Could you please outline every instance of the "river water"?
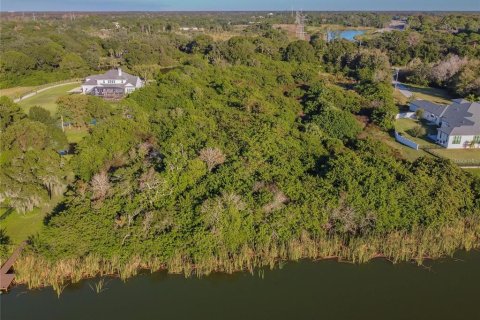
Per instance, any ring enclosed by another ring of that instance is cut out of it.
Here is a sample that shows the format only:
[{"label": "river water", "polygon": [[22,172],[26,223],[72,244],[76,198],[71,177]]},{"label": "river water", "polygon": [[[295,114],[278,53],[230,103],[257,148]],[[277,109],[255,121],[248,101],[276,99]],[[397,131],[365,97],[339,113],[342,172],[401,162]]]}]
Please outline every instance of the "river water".
[{"label": "river water", "polygon": [[333,261],[311,262],[307,261],[287,263],[280,269],[260,271],[254,275],[243,273],[231,275],[217,274],[199,279],[168,275],[162,272],[140,275],[129,280],[125,283],[117,279],[107,279],[104,292],[96,293],[92,288],[96,280],[85,280],[79,284],[67,287],[59,299],[51,288],[29,291],[24,287],[16,287],[7,294],[1,295],[1,320],[86,319],[255,319],[418,319],[480,319],[480,251],[467,253],[459,253],[452,259],[443,259],[428,263],[427,267],[419,267],[412,263],[392,264],[384,260],[376,260],[370,263],[358,265]]}]

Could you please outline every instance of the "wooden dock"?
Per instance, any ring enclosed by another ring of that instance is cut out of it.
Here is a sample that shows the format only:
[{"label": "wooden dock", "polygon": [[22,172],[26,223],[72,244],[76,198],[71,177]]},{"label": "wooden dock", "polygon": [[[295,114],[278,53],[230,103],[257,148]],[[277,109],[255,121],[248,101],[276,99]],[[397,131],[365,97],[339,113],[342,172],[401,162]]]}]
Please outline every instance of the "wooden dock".
[{"label": "wooden dock", "polygon": [[18,246],[17,248],[11,256],[3,265],[0,270],[0,291],[4,291],[8,290],[14,279],[14,274],[10,272],[15,262],[18,258],[20,255],[26,243],[25,242]]}]

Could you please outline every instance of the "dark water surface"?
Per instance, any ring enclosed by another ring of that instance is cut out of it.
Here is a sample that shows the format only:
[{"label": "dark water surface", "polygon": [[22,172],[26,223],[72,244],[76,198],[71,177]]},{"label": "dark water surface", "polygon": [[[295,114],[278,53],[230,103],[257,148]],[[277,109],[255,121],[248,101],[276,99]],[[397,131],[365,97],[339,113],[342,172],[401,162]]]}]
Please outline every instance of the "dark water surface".
[{"label": "dark water surface", "polygon": [[146,274],[135,277],[124,283],[117,279],[106,279],[106,290],[98,295],[91,287],[99,279],[83,281],[79,284],[67,287],[59,299],[51,288],[29,291],[24,287],[15,287],[10,293],[1,295],[1,320],[86,319],[267,319],[470,319],[480,319],[480,252],[458,253],[454,259],[444,259],[429,263],[427,267],[419,267],[410,263],[393,265],[383,259],[360,265],[330,261],[288,263],[281,269],[269,270],[253,275],[242,273],[231,275],[214,275],[199,279],[168,275],[164,273]]}]

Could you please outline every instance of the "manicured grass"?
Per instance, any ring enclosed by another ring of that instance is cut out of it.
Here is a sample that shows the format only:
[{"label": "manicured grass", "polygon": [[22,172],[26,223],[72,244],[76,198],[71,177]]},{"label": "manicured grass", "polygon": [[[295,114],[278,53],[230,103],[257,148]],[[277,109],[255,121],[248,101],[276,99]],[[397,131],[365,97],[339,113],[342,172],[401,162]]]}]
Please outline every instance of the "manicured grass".
[{"label": "manicured grass", "polygon": [[56,101],[59,97],[70,94],[67,92],[80,86],[80,83],[75,84],[70,84],[64,85],[46,90],[26,99],[19,102],[19,105],[22,106],[27,113],[32,106],[39,106],[46,109],[50,111],[53,116],[57,112],[57,106]]},{"label": "manicured grass", "polygon": [[403,84],[402,85],[412,92],[415,98],[420,99],[427,100],[435,103],[442,104],[450,104],[453,97],[445,90],[436,88],[418,86],[409,84]]},{"label": "manicured grass", "polygon": [[[398,119],[395,123],[395,127],[398,132],[405,136],[409,139],[417,143],[421,146],[428,147],[436,147],[437,145],[432,141],[428,139],[427,134],[436,134],[436,127],[427,125],[420,121],[413,119]],[[414,137],[408,133],[410,132],[408,131],[418,125],[420,125],[426,129],[426,135],[418,137]]]},{"label": "manicured grass", "polygon": [[25,214],[20,214],[16,212],[10,213],[5,219],[1,221],[2,228],[5,228],[6,232],[10,239],[15,245],[27,239],[29,235],[33,235],[40,231],[42,227],[45,214],[43,210],[39,209],[34,209],[33,211]]},{"label": "manicured grass", "polygon": [[0,96],[6,96],[12,99],[16,99],[27,93],[32,91],[35,87],[34,86],[31,86],[27,87],[16,87],[4,89],[0,89]]},{"label": "manicured grass", "polygon": [[435,154],[445,158],[450,159],[454,161],[473,161],[480,162],[480,149],[435,149]]}]

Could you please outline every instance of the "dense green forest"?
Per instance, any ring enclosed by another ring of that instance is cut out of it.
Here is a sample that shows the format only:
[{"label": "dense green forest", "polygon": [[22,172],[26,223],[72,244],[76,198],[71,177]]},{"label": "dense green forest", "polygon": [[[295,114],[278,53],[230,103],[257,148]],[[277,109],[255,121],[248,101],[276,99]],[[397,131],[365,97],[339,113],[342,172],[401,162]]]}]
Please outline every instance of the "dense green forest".
[{"label": "dense green forest", "polygon": [[[449,161],[426,157],[410,161],[375,137],[371,131],[391,131],[398,108],[393,97],[391,64],[411,67],[421,59],[421,68],[434,69],[443,62],[458,59],[466,62],[447,79],[436,83],[461,96],[479,96],[479,48],[475,43],[479,36],[478,16],[453,17],[436,15],[409,17],[409,30],[383,33],[360,43],[338,40],[326,43],[321,35],[313,35],[310,41],[293,40],[267,22],[250,26],[227,40],[214,40],[210,34],[182,35],[173,31],[184,22],[181,17],[79,17],[74,20],[53,19],[43,22],[8,20],[2,23],[1,86],[28,85],[80,76],[119,65],[154,82],[113,104],[88,96],[71,95],[58,99],[58,116],[36,106],[26,114],[7,97],[0,100],[1,127],[0,192],[2,203],[20,213],[36,208],[53,196],[64,194],[64,198],[45,219],[43,231],[29,239],[27,252],[17,265],[18,279],[34,286],[53,284],[60,291],[64,282],[99,273],[119,273],[123,278],[136,273],[141,268],[166,268],[172,272],[205,274],[214,271],[232,271],[270,265],[282,259],[338,257],[362,262],[381,255],[397,261],[446,255],[457,249],[479,247],[480,232],[480,179],[468,174]],[[381,27],[384,15],[327,16],[312,14],[312,24],[348,21],[348,25],[362,24]],[[69,145],[57,121],[60,115],[75,126],[89,128],[89,133],[80,143]],[[233,28],[228,15],[203,26],[207,28]],[[414,82],[419,76],[413,68],[406,76]],[[58,150],[73,149],[69,156],[60,156]],[[447,24],[456,31],[437,32]],[[0,231],[0,241],[8,244],[8,238]],[[126,27],[112,28],[112,20]],[[163,73],[161,67],[173,66]],[[415,37],[416,46],[408,44]]]}]

